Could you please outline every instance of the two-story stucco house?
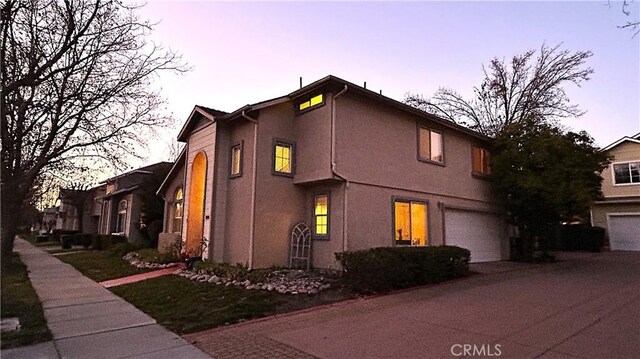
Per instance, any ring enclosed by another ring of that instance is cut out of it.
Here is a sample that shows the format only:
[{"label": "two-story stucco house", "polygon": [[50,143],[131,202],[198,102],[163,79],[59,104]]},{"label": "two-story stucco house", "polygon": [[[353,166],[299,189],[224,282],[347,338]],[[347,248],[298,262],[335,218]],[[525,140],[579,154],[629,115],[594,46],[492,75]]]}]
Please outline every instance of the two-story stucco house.
[{"label": "two-story stucco house", "polygon": [[186,252],[198,254],[203,243],[202,257],[220,262],[241,263],[256,268],[287,264],[290,248],[290,234],[296,223],[305,222],[312,229],[312,266],[322,268],[336,267],[335,252],[385,246],[457,245],[471,249],[472,261],[502,260],[508,255],[507,227],[491,194],[487,177],[490,171],[488,146],[491,138],[333,76],[329,76],[281,97],[243,107],[229,113],[196,105],[179,134],[178,140],[186,143],[185,149],[158,191],[166,201],[164,238],[181,238]]},{"label": "two-story stucco house", "polygon": [[592,225],[605,228],[611,250],[629,250],[640,251],[640,133],[633,136],[623,138],[602,149],[611,157],[611,163],[603,172],[602,190],[604,199],[593,204],[591,211],[591,219]]}]

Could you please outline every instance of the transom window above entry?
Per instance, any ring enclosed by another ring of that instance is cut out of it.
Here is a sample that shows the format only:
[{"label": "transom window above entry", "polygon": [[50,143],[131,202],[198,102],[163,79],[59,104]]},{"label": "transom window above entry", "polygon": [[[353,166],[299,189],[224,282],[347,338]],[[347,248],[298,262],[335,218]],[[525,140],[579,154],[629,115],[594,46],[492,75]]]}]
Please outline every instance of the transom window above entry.
[{"label": "transom window above entry", "polygon": [[323,105],[324,103],[324,98],[323,94],[318,94],[298,104],[298,111],[305,111],[312,108],[316,106]]}]

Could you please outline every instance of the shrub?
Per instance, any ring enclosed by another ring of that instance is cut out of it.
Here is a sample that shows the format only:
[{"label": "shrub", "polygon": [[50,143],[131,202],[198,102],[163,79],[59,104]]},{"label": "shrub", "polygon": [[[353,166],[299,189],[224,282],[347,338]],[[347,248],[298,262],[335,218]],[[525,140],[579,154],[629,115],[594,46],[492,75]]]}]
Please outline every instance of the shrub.
[{"label": "shrub", "polygon": [[578,251],[585,250],[595,252],[599,252],[604,244],[605,230],[600,227],[594,227],[582,224],[575,225],[566,225],[561,227],[560,234],[562,245],[562,249],[566,251]]},{"label": "shrub", "polygon": [[52,239],[57,242],[61,242],[61,236],[64,235],[72,235],[78,233],[78,231],[74,230],[66,230],[54,229],[51,234]]},{"label": "shrub", "polygon": [[71,235],[65,234],[60,236],[60,241],[63,249],[70,249],[72,248],[73,240],[73,236]]},{"label": "shrub", "polygon": [[434,283],[467,275],[470,252],[466,249],[453,246],[439,246],[435,247],[384,247],[358,251],[336,253],[336,258],[342,265],[344,282],[357,292],[364,293],[373,293],[425,284]]},{"label": "shrub", "polygon": [[250,273],[247,267],[241,264],[233,265],[226,263],[217,263],[210,261],[199,261],[195,263],[194,268],[197,271],[204,272],[210,275],[222,276],[227,277],[231,279],[238,280],[244,280],[248,279]]},{"label": "shrub", "polygon": [[180,261],[180,258],[174,253],[159,253],[157,249],[153,248],[144,248],[146,249],[137,250],[136,253],[138,253],[140,259],[146,262],[157,263],[161,264],[172,263]]},{"label": "shrub", "polygon": [[72,236],[72,241],[73,245],[79,246],[83,246],[85,249],[90,247],[92,243],[92,235],[90,234],[75,234],[73,235]]},{"label": "shrub", "polygon": [[123,243],[117,243],[108,248],[109,253],[115,256],[120,257],[121,257],[131,252],[138,251],[141,247],[141,246],[127,242]]},{"label": "shrub", "polygon": [[127,243],[127,237],[118,235],[112,235],[96,234],[92,236],[92,248],[95,250],[103,250],[108,249],[114,245],[118,243]]}]

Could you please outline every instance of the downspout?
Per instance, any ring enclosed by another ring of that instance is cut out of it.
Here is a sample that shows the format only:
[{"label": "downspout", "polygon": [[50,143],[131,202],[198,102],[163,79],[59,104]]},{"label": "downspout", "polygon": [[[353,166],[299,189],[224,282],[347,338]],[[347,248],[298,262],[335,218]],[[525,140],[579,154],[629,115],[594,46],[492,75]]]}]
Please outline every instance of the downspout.
[{"label": "downspout", "polygon": [[343,236],[343,251],[347,251],[348,247],[347,226],[347,211],[348,207],[347,196],[347,190],[349,186],[349,182],[343,175],[338,172],[336,168],[335,153],[335,142],[336,144],[335,135],[335,102],[338,97],[342,95],[348,90],[348,86],[345,84],[343,89],[335,95],[333,96],[331,108],[331,147],[330,151],[331,163],[331,170],[334,175],[341,179],[345,181],[345,187],[343,193],[343,217],[342,222]]},{"label": "downspout", "polygon": [[252,165],[253,176],[252,177],[251,202],[251,212],[250,216],[251,218],[250,231],[249,254],[249,258],[248,269],[252,269],[253,267],[254,237],[255,239],[255,219],[256,197],[257,166],[257,148],[258,126],[258,121],[246,115],[245,111],[243,109],[241,116],[250,122],[254,124],[253,152]]}]

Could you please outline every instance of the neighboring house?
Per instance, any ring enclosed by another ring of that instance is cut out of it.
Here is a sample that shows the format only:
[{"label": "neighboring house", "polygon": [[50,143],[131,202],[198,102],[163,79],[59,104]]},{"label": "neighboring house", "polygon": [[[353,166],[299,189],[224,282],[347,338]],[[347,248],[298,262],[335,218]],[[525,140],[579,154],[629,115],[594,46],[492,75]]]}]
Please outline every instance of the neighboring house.
[{"label": "neighboring house", "polygon": [[457,245],[471,249],[473,262],[505,259],[508,255],[508,228],[491,193],[487,176],[490,172],[488,147],[491,138],[333,76],[328,76],[285,96],[246,106],[229,113],[196,105],[177,137],[187,145],[158,191],[165,199],[166,217],[163,238],[182,238],[185,252],[198,256],[203,242],[203,257],[219,262],[242,263],[254,268],[288,264],[291,232],[295,225],[303,221],[311,227],[313,267],[336,268],[335,252],[385,246]]},{"label": "neighboring house", "polygon": [[602,191],[605,199],[593,203],[591,211],[591,219],[592,225],[605,228],[611,250],[629,250],[640,251],[640,133],[630,137],[624,137],[602,149],[611,157],[611,163],[603,172]]},{"label": "neighboring house", "polygon": [[41,231],[44,233],[51,233],[55,229],[56,229],[58,214],[59,207],[50,207],[43,209],[43,215],[42,226]]},{"label": "neighboring house", "polygon": [[62,230],[77,231],[84,233],[98,233],[98,229],[100,212],[100,203],[96,202],[96,198],[104,194],[105,188],[104,184],[86,190],[80,189],[68,189],[60,188],[58,199],[60,204],[57,211],[57,220],[56,229]]},{"label": "neighboring house", "polygon": [[103,186],[104,190],[103,194],[95,197],[96,203],[100,203],[100,208],[98,212],[100,218],[98,226],[98,233],[103,234],[116,234],[126,236],[129,242],[137,243],[141,241],[145,238],[139,230],[142,216],[143,216],[141,194],[146,177],[156,175],[162,173],[166,173],[173,164],[168,162],[161,162],[151,165],[133,170],[106,180]]}]

